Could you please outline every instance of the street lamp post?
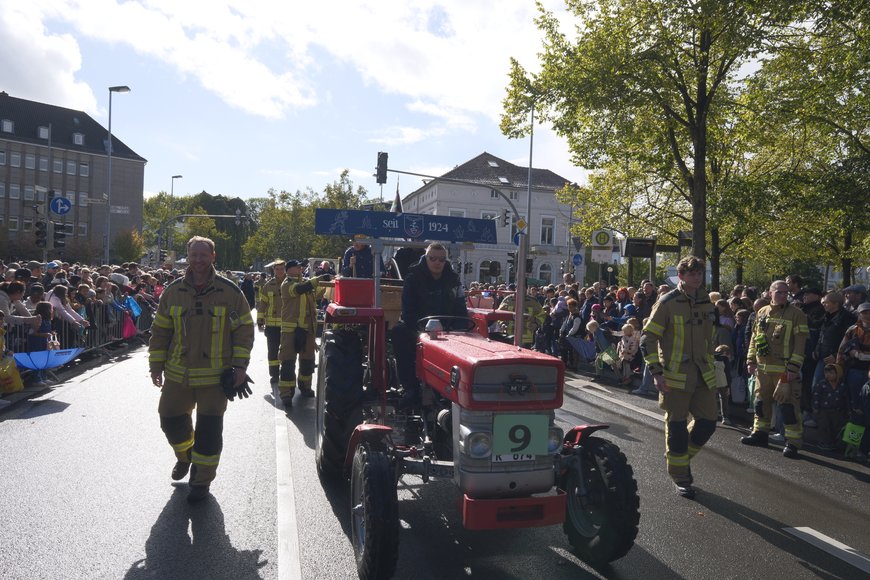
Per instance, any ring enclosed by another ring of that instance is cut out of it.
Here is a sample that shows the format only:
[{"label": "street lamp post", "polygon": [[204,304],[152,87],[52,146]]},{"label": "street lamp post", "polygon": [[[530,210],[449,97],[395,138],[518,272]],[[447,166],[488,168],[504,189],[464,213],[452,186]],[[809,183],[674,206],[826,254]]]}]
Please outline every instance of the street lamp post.
[{"label": "street lamp post", "polygon": [[[173,175],[171,179],[170,206],[170,213],[174,212],[174,181],[183,177],[182,175]],[[174,227],[172,227],[169,234],[168,239],[168,247],[170,250],[173,246],[174,240]]]},{"label": "street lamp post", "polygon": [[112,186],[112,131],[111,127],[112,121],[112,93],[116,92],[121,93],[125,93],[131,90],[128,86],[111,86],[109,90],[108,136],[107,152],[108,160],[106,198],[106,221],[104,245],[104,263],[109,265],[110,237],[111,192]]}]

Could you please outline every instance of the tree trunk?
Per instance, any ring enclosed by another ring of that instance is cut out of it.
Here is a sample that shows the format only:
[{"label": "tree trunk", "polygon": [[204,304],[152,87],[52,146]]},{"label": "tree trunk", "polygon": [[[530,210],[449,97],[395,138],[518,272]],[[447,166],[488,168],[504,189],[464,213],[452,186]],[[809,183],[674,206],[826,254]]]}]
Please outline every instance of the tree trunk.
[{"label": "tree trunk", "polygon": [[[843,288],[847,287],[851,285],[852,273],[852,259],[847,257],[842,258],[843,278]],[[848,256],[852,246],[852,230],[847,230],[844,237],[843,256]]]},{"label": "tree trunk", "polygon": [[735,279],[736,277],[735,284],[738,285],[743,285],[744,269],[744,265],[742,257],[738,256],[735,261],[736,262]]},{"label": "tree trunk", "polygon": [[718,227],[710,227],[711,237],[711,258],[710,262],[711,280],[711,289],[715,291],[720,291],[720,261],[721,251],[720,246],[719,231]]}]

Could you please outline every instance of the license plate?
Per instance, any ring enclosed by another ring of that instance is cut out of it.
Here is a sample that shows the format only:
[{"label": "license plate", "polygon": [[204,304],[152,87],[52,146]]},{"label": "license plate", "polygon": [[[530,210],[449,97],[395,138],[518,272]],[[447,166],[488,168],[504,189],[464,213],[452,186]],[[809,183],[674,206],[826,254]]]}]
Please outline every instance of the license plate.
[{"label": "license plate", "polygon": [[492,461],[495,463],[518,462],[525,461],[534,461],[536,456],[529,454],[509,454],[495,455],[495,453],[492,457]]}]

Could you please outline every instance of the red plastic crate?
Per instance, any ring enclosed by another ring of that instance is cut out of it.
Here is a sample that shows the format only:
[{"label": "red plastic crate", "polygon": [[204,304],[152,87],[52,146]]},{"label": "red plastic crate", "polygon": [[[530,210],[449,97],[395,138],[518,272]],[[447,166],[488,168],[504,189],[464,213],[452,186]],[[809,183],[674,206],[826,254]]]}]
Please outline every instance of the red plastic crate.
[{"label": "red plastic crate", "polygon": [[374,303],[374,279],[364,278],[341,277],[335,279],[335,286],[334,301],[342,306],[355,307],[371,307]]}]

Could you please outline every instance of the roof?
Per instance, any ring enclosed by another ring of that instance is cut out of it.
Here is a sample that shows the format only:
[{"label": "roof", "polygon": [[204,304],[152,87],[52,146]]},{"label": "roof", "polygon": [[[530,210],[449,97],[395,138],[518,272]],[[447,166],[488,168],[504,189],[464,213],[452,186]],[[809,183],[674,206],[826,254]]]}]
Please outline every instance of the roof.
[{"label": "roof", "polygon": [[[483,153],[448,172],[440,177],[444,178],[457,179],[499,188],[528,188],[528,167],[517,166],[484,151]],[[555,190],[563,187],[571,181],[547,169],[532,168],[532,187],[536,189],[550,189]]]},{"label": "roof", "polygon": [[[13,122],[13,133],[0,132],[0,138],[25,143],[47,146],[49,141],[38,137],[38,128],[51,126],[51,146],[97,155],[106,155],[107,151],[106,143],[108,131],[85,112],[14,97],[5,92],[0,92],[0,120],[9,120]],[[113,134],[113,157],[117,157],[146,162],[146,160],[131,149]],[[76,145],[73,141],[73,133],[80,133],[84,136],[83,145]]]}]

